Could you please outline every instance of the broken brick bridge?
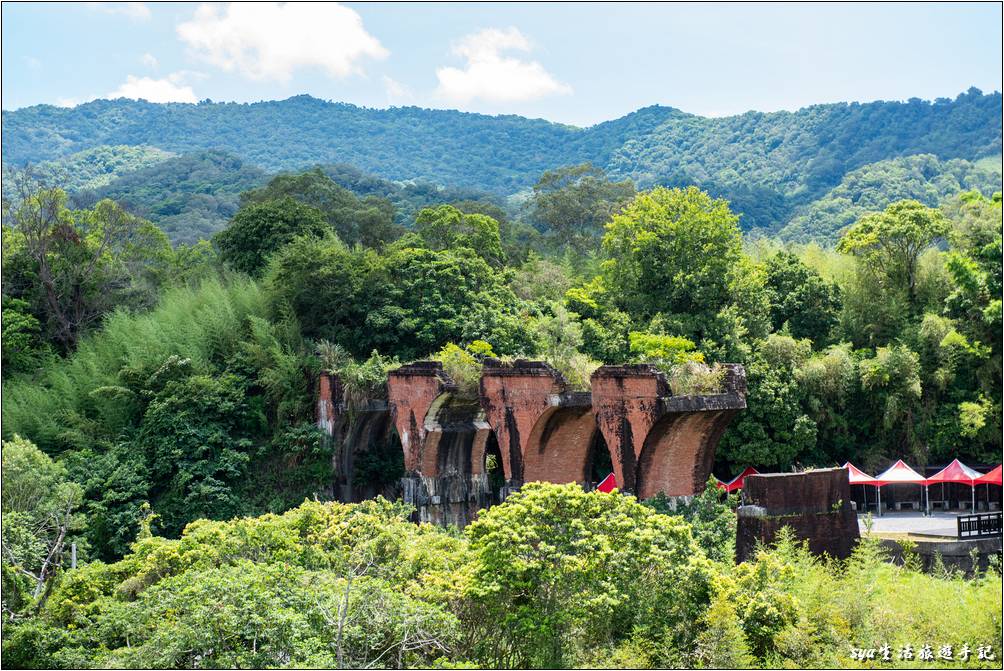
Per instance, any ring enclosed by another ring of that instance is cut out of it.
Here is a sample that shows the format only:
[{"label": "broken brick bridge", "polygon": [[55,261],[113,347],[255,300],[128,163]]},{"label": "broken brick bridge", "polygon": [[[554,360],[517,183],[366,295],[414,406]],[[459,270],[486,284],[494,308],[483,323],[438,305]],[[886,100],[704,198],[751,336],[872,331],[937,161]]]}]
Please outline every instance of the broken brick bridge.
[{"label": "broken brick bridge", "polygon": [[317,423],[335,443],[335,479],[333,495],[342,501],[357,501],[380,494],[401,498],[417,507],[420,520],[464,526],[479,510],[501,500],[527,481],[594,484],[598,473],[614,471],[620,489],[647,498],[662,492],[669,496],[690,496],[702,491],[711,472],[717,443],[736,413],[746,407],[746,378],[742,365],[726,363],[723,390],[718,394],[674,396],[664,374],[647,364],[599,367],[591,376],[591,392],[572,391],[560,373],[546,363],[521,359],[507,365],[496,359],[485,360],[478,394],[464,394],[436,361],[420,361],[389,372],[385,399],[373,399],[348,407],[339,378],[328,373],[320,377],[317,404]]}]

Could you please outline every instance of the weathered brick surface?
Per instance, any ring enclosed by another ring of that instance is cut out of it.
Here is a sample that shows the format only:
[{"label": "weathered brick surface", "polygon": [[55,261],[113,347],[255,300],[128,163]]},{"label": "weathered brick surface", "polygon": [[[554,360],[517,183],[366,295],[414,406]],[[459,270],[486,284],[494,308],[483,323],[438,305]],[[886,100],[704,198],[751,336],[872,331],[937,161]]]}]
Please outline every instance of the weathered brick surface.
[{"label": "weathered brick surface", "polygon": [[405,469],[410,472],[417,471],[431,463],[435,463],[436,449],[429,450],[430,455],[426,455],[426,418],[441,395],[455,388],[452,381],[443,371],[441,362],[422,361],[403,366],[389,373],[387,385],[388,393],[388,403],[404,452]]},{"label": "weathered brick surface", "polygon": [[[620,489],[648,497],[662,491],[672,496],[688,496],[701,491],[710,472],[718,440],[736,412],[745,407],[745,376],[741,366],[729,366],[724,394],[673,397],[664,375],[649,365],[603,366],[592,375],[592,392],[570,392],[563,377],[546,363],[522,360],[507,364],[491,358],[485,362],[478,398],[463,398],[439,362],[416,362],[392,371],[388,378],[386,407],[376,401],[362,413],[354,413],[356,427],[345,427],[340,386],[335,378],[324,376],[318,386],[318,423],[330,433],[346,432],[352,445],[377,444],[382,447],[399,437],[406,475],[401,485],[405,499],[419,507],[419,518],[463,524],[473,516],[472,512],[528,481],[577,482],[589,481],[593,446],[607,446]],[[492,491],[484,468],[486,448],[497,440],[506,482],[500,493]],[[338,471],[351,472],[354,447],[338,456]],[[357,496],[351,484],[340,480],[344,496]]]},{"label": "weathered brick surface", "polygon": [[739,508],[737,535],[737,561],[741,562],[750,557],[757,541],[772,543],[781,527],[789,526],[797,538],[807,540],[810,552],[842,558],[848,557],[859,537],[857,518],[850,505],[850,491],[847,471],[841,467],[793,474],[765,474],[748,476],[745,481],[743,494],[746,505]]},{"label": "weathered brick surface", "polygon": [[589,478],[586,472],[593,435],[597,429],[595,419],[590,405],[554,407],[541,417],[526,443],[524,455],[524,482],[540,481],[558,483],[578,482],[583,483]]},{"label": "weathered brick surface", "polygon": [[847,470],[840,468],[814,470],[801,473],[773,473],[752,475],[747,477],[744,484],[744,498],[746,502],[766,508],[770,512],[778,514],[809,512],[830,512],[836,506],[842,506],[850,501],[850,492]]},{"label": "weathered brick surface", "polygon": [[667,380],[663,374],[650,365],[601,366],[592,376],[592,402],[598,425],[611,451],[616,476],[621,488],[647,498],[663,492],[671,496],[689,496],[702,491],[710,474],[718,441],[737,411],[745,408],[746,381],[743,366],[728,364],[723,393],[697,396],[672,396]]},{"label": "weathered brick surface", "polygon": [[647,436],[662,414],[661,399],[670,395],[669,386],[664,375],[658,372],[652,365],[602,366],[593,373],[591,380],[592,404],[597,424],[611,452],[615,476],[621,489],[634,492],[636,487],[636,466]]},{"label": "weathered brick surface", "polygon": [[340,381],[337,377],[327,373],[322,373],[319,378],[316,406],[316,420],[318,428],[330,435],[334,434],[336,423],[341,412],[342,400],[342,386]]},{"label": "weathered brick surface", "polygon": [[713,466],[716,448],[721,436],[735,414],[736,410],[711,410],[686,413],[666,413],[649,433],[638,464],[637,491],[640,498],[649,498],[661,492],[669,496],[690,496],[703,491]]},{"label": "weathered brick surface", "polygon": [[559,405],[561,396],[566,390],[567,385],[561,375],[547,363],[519,360],[507,365],[495,359],[485,361],[480,384],[480,401],[488,421],[498,440],[506,479],[511,482],[518,483],[524,481],[524,454],[531,434],[539,423],[543,415]]}]

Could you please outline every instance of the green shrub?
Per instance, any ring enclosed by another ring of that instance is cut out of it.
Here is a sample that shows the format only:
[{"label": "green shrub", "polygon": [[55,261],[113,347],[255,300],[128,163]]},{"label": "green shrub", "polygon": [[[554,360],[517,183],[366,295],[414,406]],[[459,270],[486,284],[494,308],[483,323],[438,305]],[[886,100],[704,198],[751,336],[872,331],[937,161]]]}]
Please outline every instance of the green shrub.
[{"label": "green shrub", "polygon": [[721,364],[716,363],[710,366],[695,361],[691,361],[674,367],[669,371],[669,384],[674,395],[696,395],[720,393],[723,387],[726,370]]},{"label": "green shrub", "polygon": [[453,343],[449,343],[438,352],[432,356],[433,360],[442,362],[444,372],[450,376],[457,385],[459,394],[466,396],[476,396],[479,390],[483,358],[495,356],[489,343],[476,339],[463,349]]}]

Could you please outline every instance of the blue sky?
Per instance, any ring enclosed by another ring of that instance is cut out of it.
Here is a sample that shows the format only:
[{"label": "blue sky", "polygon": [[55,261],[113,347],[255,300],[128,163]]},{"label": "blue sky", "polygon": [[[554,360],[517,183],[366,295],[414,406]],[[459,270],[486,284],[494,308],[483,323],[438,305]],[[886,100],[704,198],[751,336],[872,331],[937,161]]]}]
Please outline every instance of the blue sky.
[{"label": "blue sky", "polygon": [[369,107],[412,105],[499,114],[512,113],[584,126],[611,119],[648,105],[661,104],[712,117],[751,111],[795,110],[811,103],[953,97],[973,85],[985,91],[1001,90],[1002,16],[1000,3],[946,4],[419,4],[291,4],[219,5],[140,3],[2,4],[2,105],[8,110],[41,103],[70,105],[101,97],[142,97],[156,101],[251,101],[283,98],[302,93]]}]

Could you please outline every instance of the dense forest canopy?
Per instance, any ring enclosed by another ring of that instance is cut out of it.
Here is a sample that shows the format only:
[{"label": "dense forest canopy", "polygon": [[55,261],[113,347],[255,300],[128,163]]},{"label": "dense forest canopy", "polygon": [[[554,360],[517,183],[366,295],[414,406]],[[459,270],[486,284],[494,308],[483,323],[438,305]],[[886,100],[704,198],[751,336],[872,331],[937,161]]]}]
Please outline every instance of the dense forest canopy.
[{"label": "dense forest canopy", "polygon": [[[649,363],[667,373],[673,394],[714,392],[726,361],[746,366],[749,404],[726,431],[717,451],[714,473],[726,479],[748,465],[779,471],[852,462],[872,470],[901,457],[920,467],[957,458],[982,467],[1000,461],[1002,431],[1002,236],[1000,95],[972,91],[952,101],[826,105],[785,113],[706,119],[655,107],[586,130],[529,120],[403,108],[378,112],[301,97],[277,103],[160,105],[122,100],[4,112],[5,173],[2,229],[3,653],[14,664],[33,667],[264,666],[846,666],[849,647],[879,640],[906,646],[917,632],[975,650],[996,640],[1001,627],[999,566],[967,578],[942,568],[922,574],[915,558],[894,567],[869,540],[846,562],[818,562],[789,538],[734,566],[735,501],[710,490],[672,511],[666,499],[587,493],[577,485],[530,484],[462,531],[411,524],[407,507],[380,499],[352,505],[333,502],[337,448],[315,424],[313,394],[321,371],[337,373],[350,404],[381,395],[388,370],[417,359],[438,359],[462,389],[476,389],[487,356],[542,358],[582,390],[600,364]],[[400,450],[373,455],[355,474],[380,487],[398,482],[405,468]],[[82,568],[66,570],[71,543]]]},{"label": "dense forest canopy", "polygon": [[620,178],[631,178],[638,187],[695,185],[730,202],[744,230],[779,231],[797,211],[839,185],[846,174],[872,163],[927,153],[942,161],[961,159],[971,162],[1001,154],[1001,94],[971,90],[950,100],[815,105],[794,112],[750,113],[726,118],[703,118],[665,107],[648,107],[619,119],[583,129],[515,116],[495,116],[407,107],[376,110],[300,96],[285,100],[247,104],[232,103],[160,104],[129,100],[99,100],[68,109],[44,105],[3,112],[3,162],[12,166],[53,160],[102,145],[148,146],[179,154],[222,148],[268,172],[296,170],[319,164],[345,164],[392,181],[423,180],[438,185],[488,191],[504,196],[530,188],[543,171],[588,162]]},{"label": "dense forest canopy", "polygon": [[[544,173],[525,207],[523,227],[491,217],[497,205],[468,201],[421,209],[409,230],[395,224],[394,206],[380,196],[357,197],[320,170],[280,175],[241,196],[239,209],[213,241],[171,248],[163,232],[106,198],[87,210],[73,207],[63,191],[20,176],[23,194],[5,208],[3,283],[4,437],[19,435],[66,463],[96,518],[114,517],[117,536],[101,531],[90,540],[100,557],[122,552],[136,526],[138,505],[147,500],[175,533],[194,517],[267,511],[286,498],[261,497],[255,469],[315,442],[310,380],[325,364],[325,347],[344,352],[339,369],[365,371],[372,389],[388,366],[432,355],[476,363],[480,341],[497,355],[544,358],[581,387],[600,363],[651,362],[674,374],[675,367],[731,362],[745,363],[749,382],[748,408],[725,434],[715,466],[724,477],[746,465],[775,469],[856,461],[869,469],[901,456],[921,465],[958,458],[988,464],[1001,450],[1001,200],[972,191],[954,194],[935,208],[907,199],[862,215],[841,235],[837,248],[786,247],[768,240],[745,242],[730,204],[694,187],[635,191],[593,167]],[[326,487],[323,451],[302,460],[302,487]],[[192,466],[177,457],[182,442],[194,440]],[[594,221],[609,218],[600,234]]]}]

